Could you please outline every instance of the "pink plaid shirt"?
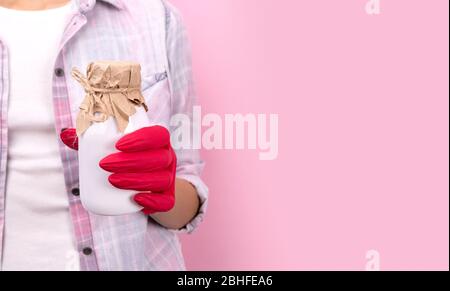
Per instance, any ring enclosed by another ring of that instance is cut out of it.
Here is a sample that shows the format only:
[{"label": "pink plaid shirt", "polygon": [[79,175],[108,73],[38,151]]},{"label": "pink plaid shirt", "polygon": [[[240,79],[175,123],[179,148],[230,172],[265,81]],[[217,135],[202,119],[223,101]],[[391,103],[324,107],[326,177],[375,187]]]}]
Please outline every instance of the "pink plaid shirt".
[{"label": "pink plaid shirt", "polygon": [[[149,116],[153,123],[161,124],[174,131],[169,118],[178,112],[190,116],[195,102],[192,79],[189,47],[185,30],[178,13],[171,5],[161,0],[72,0],[72,12],[67,21],[53,73],[53,98],[55,117],[55,139],[63,128],[73,127],[75,117],[84,94],[82,88],[69,76],[73,66],[84,70],[90,62],[97,60],[125,60],[138,62],[142,65],[143,85],[142,90],[147,102],[154,110],[149,110]],[[80,255],[80,265],[82,270],[181,270],[185,268],[177,233],[162,227],[141,213],[117,217],[107,217],[90,214],[82,208],[79,197],[77,153],[60,144],[60,151],[63,164],[67,193],[60,193],[68,196],[76,244]],[[4,228],[5,198],[5,187],[8,141],[8,131],[7,114],[9,89],[8,84],[8,44],[3,42],[0,35],[0,213],[0,259],[1,257]],[[177,177],[187,180],[195,186],[200,196],[201,206],[198,216],[181,231],[192,232],[202,220],[207,204],[208,189],[199,177],[204,166],[197,150],[176,150],[178,160]],[[165,79],[169,81],[168,98],[157,98],[148,93],[152,86]],[[51,248],[51,241],[47,247]],[[147,223],[141,224],[144,219]]]}]

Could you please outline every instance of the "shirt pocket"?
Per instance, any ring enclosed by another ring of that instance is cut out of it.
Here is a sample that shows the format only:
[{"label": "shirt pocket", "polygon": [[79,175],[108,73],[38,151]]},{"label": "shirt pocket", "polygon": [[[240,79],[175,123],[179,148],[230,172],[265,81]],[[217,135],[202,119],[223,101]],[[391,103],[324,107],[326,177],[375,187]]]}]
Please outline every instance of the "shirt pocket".
[{"label": "shirt pocket", "polygon": [[151,123],[161,125],[169,128],[171,112],[171,96],[168,77],[166,72],[163,72],[142,77],[142,93],[149,110],[147,113]]}]

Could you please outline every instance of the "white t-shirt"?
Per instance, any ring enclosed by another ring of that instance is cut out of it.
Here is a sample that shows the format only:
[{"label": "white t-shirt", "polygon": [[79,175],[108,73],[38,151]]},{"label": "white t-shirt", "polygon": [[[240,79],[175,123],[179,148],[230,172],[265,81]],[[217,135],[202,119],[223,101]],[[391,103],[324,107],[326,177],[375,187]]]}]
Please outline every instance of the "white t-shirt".
[{"label": "white t-shirt", "polygon": [[70,2],[64,6],[48,10],[32,11],[15,10],[0,7],[0,36],[4,41],[9,50],[10,89],[8,113],[9,135],[9,145],[6,190],[5,235],[4,239],[3,270],[79,270],[79,264],[69,212],[69,206],[64,181],[63,169],[58,147],[58,137],[56,133],[52,99],[52,75],[60,41],[72,6]]}]

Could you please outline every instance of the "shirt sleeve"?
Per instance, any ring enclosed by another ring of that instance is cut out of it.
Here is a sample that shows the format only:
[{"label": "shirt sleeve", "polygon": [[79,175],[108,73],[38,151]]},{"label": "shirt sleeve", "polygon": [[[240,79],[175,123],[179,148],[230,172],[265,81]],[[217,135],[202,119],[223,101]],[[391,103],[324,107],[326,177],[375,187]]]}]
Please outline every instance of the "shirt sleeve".
[{"label": "shirt sleeve", "polygon": [[[181,114],[189,119],[190,132],[193,132],[193,108],[197,103],[192,74],[191,53],[187,32],[180,14],[172,5],[164,1],[166,9],[166,29],[167,53],[169,61],[169,71],[172,93],[172,109],[171,116]],[[177,177],[185,180],[189,182],[196,188],[199,198],[201,204],[198,213],[194,219],[182,229],[175,232],[189,233],[193,232],[198,226],[203,219],[207,208],[208,196],[209,191],[207,187],[200,177],[204,167],[204,163],[201,159],[199,150],[185,147],[181,148],[175,146],[175,150],[177,157]],[[170,132],[176,131],[177,125],[170,124]]]}]

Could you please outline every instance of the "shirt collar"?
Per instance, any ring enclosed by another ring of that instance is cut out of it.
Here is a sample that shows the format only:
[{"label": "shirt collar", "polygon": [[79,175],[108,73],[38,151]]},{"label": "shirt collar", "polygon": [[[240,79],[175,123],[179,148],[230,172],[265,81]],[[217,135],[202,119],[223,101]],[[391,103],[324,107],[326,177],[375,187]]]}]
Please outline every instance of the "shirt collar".
[{"label": "shirt collar", "polygon": [[[75,0],[75,1],[78,6],[82,11],[86,11],[92,9],[92,8],[95,4],[96,0]],[[101,1],[109,4],[118,9],[123,9],[124,7],[122,0],[98,0],[96,1]]]},{"label": "shirt collar", "polygon": [[123,5],[122,0],[99,0],[107,3],[108,3],[119,9],[123,9]]}]

